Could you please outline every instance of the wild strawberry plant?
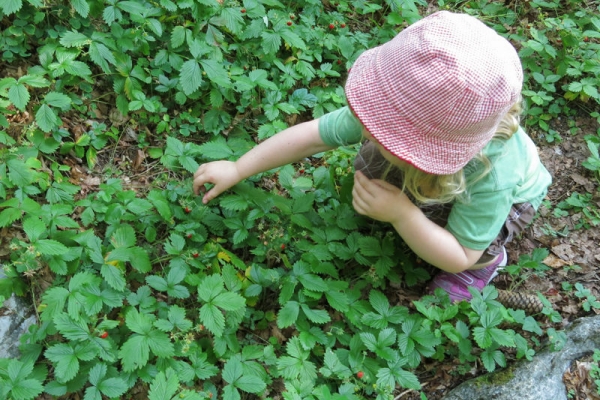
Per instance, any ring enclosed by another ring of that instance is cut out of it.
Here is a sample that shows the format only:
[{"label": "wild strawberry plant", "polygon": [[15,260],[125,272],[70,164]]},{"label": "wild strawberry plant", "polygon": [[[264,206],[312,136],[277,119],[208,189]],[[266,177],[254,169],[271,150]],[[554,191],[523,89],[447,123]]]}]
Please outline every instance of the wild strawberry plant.
[{"label": "wild strawberry plant", "polygon": [[[389,282],[412,287],[426,281],[430,274],[388,227],[357,216],[351,207],[352,157],[357,149],[343,149],[254,177],[205,206],[191,191],[191,175],[202,161],[237,158],[259,141],[300,120],[319,116],[344,104],[343,82],[347,69],[363,50],[386,41],[425,13],[426,1],[301,1],[288,6],[276,0],[214,1],[77,0],[47,5],[37,1],[0,0],[3,29],[0,39],[4,62],[11,64],[0,83],[0,226],[6,234],[1,258],[7,278],[0,280],[0,296],[28,295],[34,303],[40,320],[23,338],[19,360],[0,360],[0,398],[31,399],[43,393],[53,396],[83,395],[85,399],[122,398],[141,391],[149,398],[238,399],[249,394],[271,398],[392,398],[397,390],[420,389],[418,373],[424,362],[458,360],[469,367],[479,360],[489,372],[506,365],[508,357],[532,358],[536,337],[545,334],[535,318],[499,305],[494,288],[487,288],[470,303],[453,304],[442,294],[399,305]],[[529,122],[545,130],[548,117],[569,110],[570,101],[598,101],[593,82],[599,76],[592,53],[597,50],[596,11],[572,1],[564,14],[546,15],[555,3],[534,1],[514,10],[493,2],[466,2],[460,11],[478,14],[519,46],[526,70]],[[112,156],[128,142],[131,131],[137,132],[132,148],[146,155],[153,171],[142,186],[131,185],[132,168],[110,166]],[[76,166],[101,179],[92,190],[75,175]],[[522,26],[523,17],[534,8],[540,18]],[[561,319],[549,308],[540,316],[558,324]],[[460,3],[440,0],[437,6],[453,10]],[[82,130],[72,130],[72,120],[86,121]],[[548,331],[559,344],[561,331]]]}]

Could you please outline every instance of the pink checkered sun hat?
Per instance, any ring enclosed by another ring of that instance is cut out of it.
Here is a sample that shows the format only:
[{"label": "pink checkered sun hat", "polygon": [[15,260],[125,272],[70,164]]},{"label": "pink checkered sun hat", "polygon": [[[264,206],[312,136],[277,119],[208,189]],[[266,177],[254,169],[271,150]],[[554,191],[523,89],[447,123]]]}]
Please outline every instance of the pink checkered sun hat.
[{"label": "pink checkered sun hat", "polygon": [[522,67],[516,51],[510,43],[476,18],[462,14],[440,11],[422,19],[400,32],[395,38],[383,45],[366,51],[357,60],[350,70],[345,89],[349,105],[366,129],[384,148],[397,157],[428,173],[441,175],[456,173],[491,140],[502,118],[519,98],[523,79]]}]

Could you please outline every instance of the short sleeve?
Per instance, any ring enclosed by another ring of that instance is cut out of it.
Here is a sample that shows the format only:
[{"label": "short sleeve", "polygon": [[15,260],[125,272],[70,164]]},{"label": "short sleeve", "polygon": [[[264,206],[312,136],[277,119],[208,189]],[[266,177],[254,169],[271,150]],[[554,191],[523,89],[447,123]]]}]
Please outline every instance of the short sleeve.
[{"label": "short sleeve", "polygon": [[467,202],[458,202],[454,203],[447,222],[446,229],[455,236],[459,243],[465,247],[475,250],[485,250],[499,234],[510,212],[512,205],[511,189],[507,189],[493,192],[481,192],[472,194]]},{"label": "short sleeve", "polygon": [[324,143],[333,147],[344,146],[361,142],[363,127],[359,120],[355,117],[347,106],[324,115],[319,120],[319,133]]}]

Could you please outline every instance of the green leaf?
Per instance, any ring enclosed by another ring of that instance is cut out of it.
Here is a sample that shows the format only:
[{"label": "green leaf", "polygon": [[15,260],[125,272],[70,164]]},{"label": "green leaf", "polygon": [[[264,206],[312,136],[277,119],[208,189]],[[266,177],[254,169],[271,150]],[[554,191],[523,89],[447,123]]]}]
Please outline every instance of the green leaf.
[{"label": "green leaf", "polygon": [[90,339],[90,333],[87,324],[83,321],[77,321],[72,319],[68,314],[62,312],[55,315],[53,321],[56,327],[63,336],[70,340],[81,341],[85,341]]},{"label": "green leaf", "polygon": [[26,186],[30,184],[34,179],[34,174],[28,163],[27,163],[15,158],[11,158],[5,163],[9,166],[9,171],[8,176],[11,182],[18,186]]},{"label": "green leaf", "polygon": [[141,335],[133,334],[121,347],[119,353],[119,357],[122,361],[123,370],[126,372],[131,372],[137,369],[145,367],[149,359],[149,349],[147,339]]},{"label": "green leaf", "polygon": [[223,292],[213,299],[213,304],[227,311],[236,311],[245,307],[245,300],[242,296],[237,293],[231,292]]},{"label": "green leaf", "polygon": [[54,128],[58,126],[59,119],[53,110],[46,104],[42,104],[36,113],[35,119],[41,129],[45,132],[50,132]]},{"label": "green leaf", "polygon": [[100,272],[102,276],[108,284],[114,289],[118,291],[123,291],[126,286],[126,281],[123,272],[116,266],[109,264],[103,264],[101,268]]},{"label": "green leaf", "polygon": [[43,239],[35,242],[34,245],[37,251],[44,255],[62,255],[68,252],[68,248],[61,243],[55,240],[47,239]]},{"label": "green leaf", "polygon": [[124,379],[116,377],[112,378],[109,378],[101,382],[97,387],[104,395],[110,398],[117,398],[124,394],[128,390],[128,386]]},{"label": "green leaf", "polygon": [[327,311],[325,310],[315,310],[311,309],[305,304],[301,304],[301,307],[307,318],[314,323],[319,324],[323,324],[329,322],[331,319]]},{"label": "green leaf", "polygon": [[148,285],[156,290],[161,291],[167,291],[168,287],[167,281],[163,278],[158,276],[152,275],[153,276],[148,276],[146,277],[146,281]]},{"label": "green leaf", "polygon": [[29,102],[30,96],[28,91],[24,84],[17,84],[11,86],[8,92],[8,98],[13,104],[17,108],[22,111],[24,111],[26,106]]},{"label": "green leaf", "polygon": [[223,66],[223,64],[218,62],[215,60],[203,60],[200,62],[208,78],[219,87],[228,88],[232,87],[231,81],[229,77],[227,72]]},{"label": "green leaf", "polygon": [[149,397],[149,400],[158,400],[169,399],[173,397],[176,393],[179,387],[179,381],[175,372],[172,368],[167,368],[166,372],[159,372],[155,377],[150,385],[150,389],[148,393]]},{"label": "green leaf", "polygon": [[71,98],[63,93],[55,92],[50,92],[45,95],[44,100],[48,105],[61,108],[64,112],[65,111],[69,110],[71,105]]},{"label": "green leaf", "polygon": [[136,247],[129,248],[130,257],[129,261],[132,267],[140,272],[145,273],[149,272],[152,268],[152,266],[147,251],[140,247]]},{"label": "green leaf", "polygon": [[281,37],[279,34],[272,32],[268,32],[266,31],[261,33],[262,40],[261,44],[265,53],[270,54],[275,54],[281,45]]},{"label": "green leaf", "polygon": [[202,77],[202,72],[199,65],[197,61],[193,60],[187,60],[183,65],[180,72],[180,82],[182,82],[182,88],[184,93],[189,96],[195,92],[200,86],[203,80]]},{"label": "green leaf", "polygon": [[20,210],[16,208],[8,208],[0,212],[0,227],[6,227],[11,226],[13,222],[21,218],[21,214],[22,214]]},{"label": "green leaf", "polygon": [[89,373],[89,382],[93,385],[97,385],[101,380],[101,379],[105,377],[107,370],[106,364],[102,363],[98,363],[92,367]]},{"label": "green leaf", "polygon": [[297,319],[299,314],[300,306],[298,302],[294,301],[288,301],[281,309],[278,314],[277,319],[277,326],[282,329],[290,326],[295,323]]},{"label": "green leaf", "polygon": [[253,393],[257,394],[263,392],[266,388],[266,384],[263,379],[257,376],[253,375],[247,375],[241,377],[235,382],[235,386],[241,390],[246,392]]},{"label": "green leaf", "polygon": [[233,384],[242,376],[243,372],[243,367],[238,357],[234,356],[226,362],[222,372],[222,376],[225,381],[231,384]]},{"label": "green leaf", "polygon": [[172,30],[171,35],[171,47],[176,48],[180,46],[184,43],[186,35],[186,31],[184,27],[182,26],[177,26]]},{"label": "green leaf", "polygon": [[148,341],[147,340],[148,345],[154,354],[159,357],[170,357],[174,355],[174,347],[166,333],[155,330],[152,330],[147,333]]},{"label": "green leaf", "polygon": [[127,247],[131,247],[135,245],[136,241],[136,237],[134,228],[130,225],[123,225],[115,231],[111,237],[111,242],[115,248]]},{"label": "green leaf", "polygon": [[87,18],[90,10],[90,7],[86,0],[71,0],[71,4],[76,11],[81,17],[86,18]]},{"label": "green leaf", "polygon": [[206,304],[201,307],[200,312],[200,318],[203,323],[208,330],[212,332],[216,337],[222,337],[225,324],[225,319],[221,311],[215,306],[211,304]]},{"label": "green leaf", "polygon": [[199,151],[205,158],[212,159],[227,159],[234,154],[231,148],[227,143],[225,138],[222,136],[220,136],[215,139],[200,146],[199,147]]},{"label": "green leaf", "polygon": [[132,308],[126,315],[125,321],[128,328],[134,332],[145,335],[149,333],[152,329],[152,324],[153,320],[148,314],[138,312],[138,309]]},{"label": "green leaf", "polygon": [[107,74],[111,73],[111,69],[109,64],[115,65],[116,61],[110,49],[103,44],[98,42],[92,42],[89,47],[89,55],[91,60],[95,63]]},{"label": "green leaf", "polygon": [[79,370],[79,362],[72,347],[67,344],[61,343],[63,344],[57,344],[49,348],[44,354],[47,358],[55,363],[55,367],[54,372],[57,378],[61,382],[67,382],[74,378]]},{"label": "green leaf", "polygon": [[60,40],[61,45],[68,48],[73,47],[82,47],[90,43],[90,39],[86,36],[78,32],[74,31],[65,32]]},{"label": "green leaf", "polygon": [[7,16],[16,12],[20,10],[22,6],[22,0],[5,0],[1,2],[0,1],[0,6],[2,10]]}]

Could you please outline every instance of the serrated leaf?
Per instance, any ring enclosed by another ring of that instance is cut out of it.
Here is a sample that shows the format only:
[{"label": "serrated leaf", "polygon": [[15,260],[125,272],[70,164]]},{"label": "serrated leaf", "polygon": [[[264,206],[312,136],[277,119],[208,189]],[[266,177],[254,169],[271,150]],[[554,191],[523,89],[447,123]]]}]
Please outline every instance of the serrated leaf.
[{"label": "serrated leaf", "polygon": [[92,42],[89,47],[89,55],[91,60],[95,63],[107,74],[111,73],[111,69],[109,64],[115,65],[116,61],[111,51],[104,44],[97,42]]},{"label": "serrated leaf", "polygon": [[145,280],[148,285],[156,290],[161,291],[165,291],[169,288],[168,287],[167,281],[163,278],[158,276],[153,275],[151,276],[147,276]]},{"label": "serrated leaf", "polygon": [[281,37],[278,33],[270,32],[265,31],[261,33],[262,40],[261,44],[265,53],[270,54],[275,54],[281,46]]},{"label": "serrated leaf", "polygon": [[63,336],[70,340],[83,341],[89,340],[90,336],[89,330],[85,322],[81,321],[75,321],[65,313],[60,313],[53,316],[53,321],[56,327]]},{"label": "serrated leaf", "polygon": [[51,107],[46,104],[42,104],[36,113],[35,119],[38,125],[42,131],[46,132],[50,132],[53,128],[57,127],[59,119]]},{"label": "serrated leaf", "polygon": [[0,227],[4,227],[11,226],[13,222],[21,218],[22,213],[19,209],[15,208],[8,208],[0,212]]},{"label": "serrated leaf", "polygon": [[169,357],[173,356],[174,352],[174,347],[166,333],[155,330],[150,330],[147,334],[148,342],[147,340],[148,345],[154,354],[159,357]]},{"label": "serrated leaf", "polygon": [[182,26],[177,26],[172,30],[171,34],[171,38],[170,40],[172,48],[176,48],[180,46],[184,43],[186,35],[186,31],[184,27]]},{"label": "serrated leaf", "polygon": [[34,245],[37,251],[44,255],[60,255],[64,254],[68,252],[68,248],[61,243],[55,240],[47,239],[43,239],[35,242]]},{"label": "serrated leaf", "polygon": [[30,99],[30,96],[28,91],[24,84],[17,83],[13,86],[11,86],[8,92],[8,98],[13,104],[17,108],[23,112]]},{"label": "serrated leaf", "polygon": [[310,290],[319,292],[323,292],[328,291],[329,287],[325,281],[320,277],[316,275],[312,274],[303,274],[296,277],[302,284],[306,288]]},{"label": "serrated leaf", "polygon": [[72,347],[67,344],[58,344],[48,348],[44,354],[47,358],[55,363],[54,373],[56,374],[57,379],[61,382],[67,382],[74,378],[79,370],[79,362]]},{"label": "serrated leaf", "polygon": [[149,349],[146,338],[137,334],[130,337],[121,347],[119,353],[119,357],[122,361],[123,370],[126,372],[131,372],[139,368],[143,368],[147,364],[149,357]]},{"label": "serrated leaf", "polygon": [[140,272],[145,273],[151,271],[152,267],[149,256],[146,250],[140,247],[135,246],[129,249],[131,255],[129,261],[132,267]]},{"label": "serrated leaf", "polygon": [[241,390],[246,392],[253,393],[257,394],[263,392],[266,388],[266,384],[263,379],[257,376],[251,375],[242,376],[235,382],[235,386]]},{"label": "serrated leaf", "polygon": [[218,86],[228,88],[232,86],[231,81],[229,77],[227,72],[223,66],[223,64],[218,62],[214,60],[203,60],[200,62],[204,71],[209,79]]},{"label": "serrated leaf", "polygon": [[180,71],[180,82],[182,82],[182,88],[184,93],[189,96],[195,92],[200,86],[203,80],[202,76],[202,72],[199,65],[197,61],[193,60],[187,60],[183,65]]},{"label": "serrated leaf", "polygon": [[64,112],[70,109],[71,103],[71,98],[63,93],[55,92],[49,92],[45,95],[44,100],[48,105],[61,108]]},{"label": "serrated leaf", "polygon": [[68,48],[73,47],[82,47],[85,45],[89,44],[90,40],[87,36],[75,31],[66,31],[60,40],[61,45]]},{"label": "serrated leaf", "polygon": [[205,158],[212,159],[227,159],[234,154],[231,148],[227,143],[225,138],[219,135],[215,140],[211,141],[199,146],[199,151]]},{"label": "serrated leaf", "polygon": [[126,281],[122,271],[117,267],[111,264],[103,264],[101,268],[100,272],[105,281],[114,289],[118,291],[123,291],[126,286]]},{"label": "serrated leaf", "polygon": [[215,297],[212,303],[217,306],[227,311],[236,311],[240,309],[245,307],[245,300],[242,296],[237,293],[231,292],[224,292]]},{"label": "serrated leaf", "polygon": [[298,302],[294,301],[288,301],[280,310],[277,317],[277,326],[280,328],[285,328],[290,326],[296,322],[299,314],[300,306]]},{"label": "serrated leaf", "polygon": [[47,228],[45,224],[38,218],[34,217],[28,217],[23,223],[23,229],[30,240],[31,241],[35,241],[45,232]]},{"label": "serrated leaf", "polygon": [[110,239],[111,242],[115,248],[127,247],[131,247],[135,245],[136,241],[136,237],[134,228],[130,225],[123,225],[116,230],[113,234]]},{"label": "serrated leaf", "polygon": [[102,381],[99,385],[97,385],[98,389],[106,396],[110,398],[117,398],[123,394],[128,390],[128,385],[122,378],[114,377]]},{"label": "serrated leaf", "polygon": [[152,382],[150,386],[149,394],[149,400],[158,400],[169,399],[173,397],[176,393],[179,386],[179,381],[177,375],[173,369],[167,367],[166,373],[161,371],[155,377]]},{"label": "serrated leaf", "polygon": [[14,13],[18,11],[22,8],[22,0],[5,0],[1,2],[0,3],[0,7],[1,7],[3,11],[7,16]]},{"label": "serrated leaf", "polygon": [[301,304],[302,310],[308,319],[314,323],[319,324],[323,324],[329,322],[331,319],[328,312],[325,310],[317,310],[311,309],[305,304]]},{"label": "serrated leaf", "polygon": [[222,337],[225,324],[225,320],[221,310],[220,310],[215,306],[211,304],[206,304],[201,307],[200,312],[200,318],[203,323],[207,329],[213,333],[217,337]]},{"label": "serrated leaf", "polygon": [[14,399],[23,399],[27,400],[36,398],[44,389],[40,381],[36,379],[25,379],[15,382],[12,387],[11,392]]},{"label": "serrated leaf", "polygon": [[242,196],[235,194],[231,195],[225,196],[220,200],[220,206],[226,209],[234,211],[243,211],[247,209],[251,204]]},{"label": "serrated leaf", "polygon": [[71,0],[71,4],[76,11],[81,17],[86,18],[87,18],[90,10],[90,7],[86,0]]}]

